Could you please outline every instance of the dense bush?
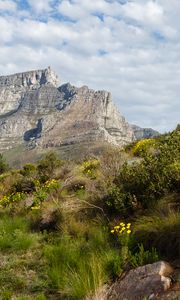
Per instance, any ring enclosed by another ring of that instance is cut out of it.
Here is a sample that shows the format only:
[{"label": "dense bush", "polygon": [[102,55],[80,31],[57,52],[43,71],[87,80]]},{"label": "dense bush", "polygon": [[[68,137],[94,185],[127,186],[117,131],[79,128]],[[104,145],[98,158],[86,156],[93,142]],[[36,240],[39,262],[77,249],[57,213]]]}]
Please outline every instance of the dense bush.
[{"label": "dense bush", "polygon": [[29,164],[24,165],[22,170],[20,172],[23,176],[27,176],[27,177],[31,176],[31,177],[35,175],[36,171],[36,166],[33,164],[27,163]]},{"label": "dense bush", "polygon": [[180,187],[180,131],[175,131],[170,134],[165,135],[156,140],[156,145],[152,154],[147,151],[140,151],[141,156],[141,160],[133,163],[125,163],[120,171],[120,173],[114,181],[115,185],[114,191],[109,194],[107,204],[111,207],[120,212],[122,208],[132,206],[132,208],[139,207],[148,207],[164,195],[171,191],[177,191]]},{"label": "dense bush", "polygon": [[62,164],[62,162],[54,152],[50,152],[41,160],[37,166],[38,173],[40,178],[42,182],[44,182],[51,178],[53,178],[54,174],[56,168],[61,166]]},{"label": "dense bush", "polygon": [[139,156],[143,155],[144,154],[148,154],[149,152],[149,154],[153,153],[155,146],[155,140],[153,139],[143,139],[145,140],[141,140],[137,142],[133,148],[133,154]]}]

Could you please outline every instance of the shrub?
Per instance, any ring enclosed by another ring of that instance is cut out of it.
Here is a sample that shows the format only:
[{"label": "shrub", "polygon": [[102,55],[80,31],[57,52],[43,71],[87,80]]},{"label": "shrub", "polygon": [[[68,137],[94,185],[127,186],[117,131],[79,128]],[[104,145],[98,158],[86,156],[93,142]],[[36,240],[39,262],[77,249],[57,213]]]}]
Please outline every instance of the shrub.
[{"label": "shrub", "polygon": [[176,131],[180,131],[180,124],[178,124],[176,128]]},{"label": "shrub", "polygon": [[5,172],[9,169],[9,167],[3,155],[0,153],[0,174],[4,173]]},{"label": "shrub", "polygon": [[81,175],[82,176],[75,176],[73,177],[66,183],[65,188],[66,188],[68,192],[74,192],[72,193],[79,191],[77,190],[85,189],[85,188],[87,184],[88,179]]},{"label": "shrub", "polygon": [[130,193],[124,193],[123,189],[120,186],[114,185],[113,186],[109,188],[108,193],[105,197],[104,199],[110,215],[119,213],[118,214],[118,215],[123,216],[127,216],[132,210],[132,201]]},{"label": "shrub", "polygon": [[23,177],[23,178],[18,181],[14,184],[13,184],[11,188],[11,192],[17,193],[15,192],[21,192],[30,193],[35,191],[36,190],[36,186],[34,180],[30,178]]},{"label": "shrub", "polygon": [[169,166],[169,171],[168,169],[169,176],[171,179],[171,183],[170,190],[172,191],[176,190],[174,191],[180,191],[180,161],[177,161],[175,162]]},{"label": "shrub", "polygon": [[22,170],[19,172],[24,176],[28,177],[30,176],[34,176],[36,172],[36,166],[33,164],[27,163],[29,164],[24,165]]},{"label": "shrub", "polygon": [[43,188],[41,188],[37,191],[35,192],[33,196],[34,196],[33,201],[32,209],[35,208],[40,208],[41,203],[46,199],[48,195],[46,189],[42,187]]},{"label": "shrub", "polygon": [[130,251],[129,257],[129,261],[133,268],[134,266],[134,268],[148,264],[150,264],[156,262],[160,259],[159,255],[156,249],[152,247],[150,250],[145,250],[143,244],[138,244],[138,248],[134,254],[131,252]]},{"label": "shrub", "polygon": [[100,165],[100,161],[97,159],[92,159],[84,161],[81,167],[81,172],[84,173],[84,174],[92,179],[95,179],[96,177],[96,172],[98,168]]},{"label": "shrub", "polygon": [[133,154],[139,156],[141,156],[145,154],[152,153],[153,153],[153,151],[155,147],[155,139],[145,139],[138,141],[133,148]]},{"label": "shrub", "polygon": [[54,152],[50,152],[40,161],[37,167],[37,168],[41,181],[44,182],[53,177],[54,173],[56,168],[60,167],[62,164],[62,162],[57,156]]},{"label": "shrub", "polygon": [[104,176],[106,182],[111,183],[114,178],[119,175],[120,170],[122,166],[128,157],[126,153],[121,149],[117,148],[108,148],[106,152],[104,152],[100,158],[100,162],[101,170]]},{"label": "shrub", "polygon": [[15,204],[23,200],[27,197],[27,194],[22,192],[22,193],[20,192],[16,192],[18,193],[12,193],[4,196],[0,201],[0,205],[4,207],[9,206],[10,208],[12,204]]},{"label": "shrub", "polygon": [[151,206],[155,201],[157,202],[161,197],[165,195],[170,191],[175,191],[179,190],[180,186],[180,170],[179,166],[180,158],[180,131],[176,131],[168,135],[163,136],[156,141],[156,153],[153,154],[145,153],[142,154],[143,158],[141,161],[131,164],[125,163],[122,168],[118,177],[114,181],[118,189],[117,190],[119,195],[116,200],[116,206],[118,209],[118,203],[121,210],[123,202],[132,204],[132,206],[143,207],[145,208]]}]

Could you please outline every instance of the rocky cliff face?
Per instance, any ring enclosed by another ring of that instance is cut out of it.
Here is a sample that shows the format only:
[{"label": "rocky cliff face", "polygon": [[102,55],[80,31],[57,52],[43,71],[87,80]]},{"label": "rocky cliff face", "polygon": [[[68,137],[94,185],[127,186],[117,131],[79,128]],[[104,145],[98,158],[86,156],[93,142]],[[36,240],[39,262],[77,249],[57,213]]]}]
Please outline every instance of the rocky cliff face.
[{"label": "rocky cliff face", "polygon": [[32,93],[33,91],[37,90],[42,86],[44,86],[51,83],[54,87],[58,86],[58,79],[49,66],[47,69],[43,70],[32,71],[23,73],[16,74],[8,76],[1,76],[0,79],[0,117],[12,114],[18,110],[20,106],[27,98],[27,93],[28,91]]},{"label": "rocky cliff face", "polygon": [[[123,116],[118,111],[113,103],[112,98],[110,93],[105,91],[95,91],[90,89],[86,86],[79,88],[73,86],[68,83],[60,86],[58,78],[49,66],[47,69],[33,71],[0,77],[0,152],[21,145],[27,146],[29,148],[33,148],[37,147],[41,148],[60,147],[63,145],[70,145],[86,141],[106,141],[112,144],[121,146],[126,144],[132,142],[137,135],[135,130],[128,124]],[[137,134],[139,139],[140,133]]]},{"label": "rocky cliff face", "polygon": [[85,141],[107,141],[115,145],[123,145],[132,141],[134,137],[132,129],[115,107],[112,100],[111,94],[105,91],[95,91],[90,89],[86,86],[79,88],[66,84],[59,87],[59,82],[57,77],[50,67],[44,70],[33,71],[7,76],[0,77],[0,151],[6,150],[22,144],[29,144],[33,147],[38,147],[46,148],[53,147]]}]

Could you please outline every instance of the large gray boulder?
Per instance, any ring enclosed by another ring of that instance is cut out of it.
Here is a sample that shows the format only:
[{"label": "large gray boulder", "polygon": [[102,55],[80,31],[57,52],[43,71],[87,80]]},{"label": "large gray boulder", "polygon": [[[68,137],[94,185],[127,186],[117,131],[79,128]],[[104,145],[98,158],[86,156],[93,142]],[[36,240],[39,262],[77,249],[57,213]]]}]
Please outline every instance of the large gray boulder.
[{"label": "large gray boulder", "polygon": [[180,295],[176,293],[168,293],[172,284],[171,277],[173,269],[168,262],[160,261],[155,263],[136,268],[129,271],[116,281],[113,285],[109,286],[106,285],[97,291],[96,295],[92,296],[87,296],[84,300],[141,300],[148,299],[146,300],[155,299],[173,299],[173,295]]},{"label": "large gray boulder", "polygon": [[134,300],[142,300],[146,297],[148,299],[153,299],[161,293],[169,289],[171,285],[171,280],[170,276],[173,272],[172,266],[165,262],[161,261],[156,263],[155,263],[136,268],[136,269],[132,270],[126,275],[124,279],[117,281],[112,287],[110,291],[108,296],[108,300],[119,300],[123,299]]}]

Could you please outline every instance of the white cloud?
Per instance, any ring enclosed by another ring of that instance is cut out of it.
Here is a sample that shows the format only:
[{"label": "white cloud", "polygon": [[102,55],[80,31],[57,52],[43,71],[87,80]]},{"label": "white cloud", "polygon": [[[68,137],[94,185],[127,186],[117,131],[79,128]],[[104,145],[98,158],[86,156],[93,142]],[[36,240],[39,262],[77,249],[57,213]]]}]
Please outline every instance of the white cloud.
[{"label": "white cloud", "polygon": [[49,0],[28,0],[28,2],[30,6],[35,12],[39,14],[47,12],[50,12],[52,8],[51,7],[51,2],[53,1]]},{"label": "white cloud", "polygon": [[[178,16],[180,12],[180,0],[172,0],[175,11],[168,0],[149,1],[139,0],[121,5],[119,1],[91,0],[56,1],[50,0],[28,0],[31,7],[31,11],[20,9],[14,14],[1,14],[0,21],[1,34],[0,45],[0,73],[5,74],[32,69],[44,68],[51,64],[63,82],[69,81],[76,85],[88,85],[92,88],[110,90],[121,111],[131,122],[161,130],[171,130],[179,120],[178,114],[180,107],[179,101],[180,87],[179,83],[180,73],[180,65],[179,61],[180,45],[179,41],[180,21]],[[13,1],[0,1],[1,8],[1,2],[13,2]]]},{"label": "white cloud", "polygon": [[159,4],[153,1],[145,1],[144,3],[132,2],[130,2],[123,6],[123,10],[126,16],[134,19],[138,21],[140,21],[144,23],[150,23],[148,24],[158,25],[162,23],[163,21],[164,11],[162,6],[158,5]]},{"label": "white cloud", "polygon": [[14,12],[16,9],[16,3],[14,1],[8,0],[1,0],[0,3],[0,12],[7,11]]}]

